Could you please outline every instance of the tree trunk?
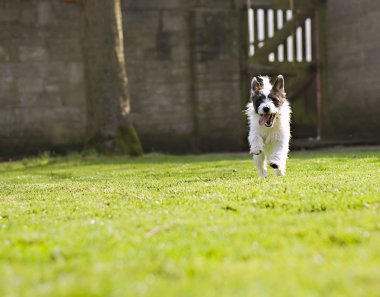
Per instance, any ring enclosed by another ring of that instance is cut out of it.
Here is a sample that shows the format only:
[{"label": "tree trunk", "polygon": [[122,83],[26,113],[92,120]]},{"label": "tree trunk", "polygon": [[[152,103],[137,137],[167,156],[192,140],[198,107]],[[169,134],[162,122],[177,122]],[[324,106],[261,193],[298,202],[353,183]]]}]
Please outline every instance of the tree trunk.
[{"label": "tree trunk", "polygon": [[86,148],[92,148],[105,153],[125,153],[133,155],[142,155],[142,148],[137,134],[132,125],[130,118],[130,102],[124,52],[121,0],[83,0],[83,27],[84,49],[87,98],[87,116],[89,140]]}]

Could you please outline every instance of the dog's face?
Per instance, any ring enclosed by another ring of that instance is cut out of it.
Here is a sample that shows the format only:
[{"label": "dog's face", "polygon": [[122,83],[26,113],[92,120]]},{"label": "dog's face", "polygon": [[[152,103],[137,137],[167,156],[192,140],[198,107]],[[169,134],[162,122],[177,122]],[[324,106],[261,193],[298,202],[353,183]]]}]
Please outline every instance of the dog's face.
[{"label": "dog's face", "polygon": [[263,83],[263,77],[253,77],[251,84],[251,99],[256,113],[260,116],[259,121],[259,126],[265,125],[265,127],[270,128],[274,125],[275,122],[280,109],[283,103],[285,102],[284,79],[282,75],[279,75],[273,85]]}]

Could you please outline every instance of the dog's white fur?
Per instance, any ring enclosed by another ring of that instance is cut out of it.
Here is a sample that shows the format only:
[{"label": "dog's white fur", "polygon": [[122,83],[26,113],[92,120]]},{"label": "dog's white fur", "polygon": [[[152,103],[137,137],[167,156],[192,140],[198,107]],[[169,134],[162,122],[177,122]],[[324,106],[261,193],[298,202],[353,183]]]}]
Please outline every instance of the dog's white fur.
[{"label": "dog's white fur", "polygon": [[[248,117],[249,127],[249,134],[248,139],[250,147],[250,153],[252,153],[254,162],[260,176],[265,178],[267,175],[267,159],[269,162],[271,167],[275,168],[275,174],[278,176],[285,176],[287,157],[288,159],[289,143],[291,135],[290,128],[290,123],[291,109],[287,100],[285,100],[278,108],[274,105],[272,100],[268,96],[273,87],[270,82],[268,77],[260,77],[263,82],[261,91],[266,97],[264,101],[260,105],[257,114],[253,102],[249,102],[247,106],[246,113]],[[270,108],[270,113],[277,113],[272,127],[268,127],[259,124],[260,115],[264,107]]]}]

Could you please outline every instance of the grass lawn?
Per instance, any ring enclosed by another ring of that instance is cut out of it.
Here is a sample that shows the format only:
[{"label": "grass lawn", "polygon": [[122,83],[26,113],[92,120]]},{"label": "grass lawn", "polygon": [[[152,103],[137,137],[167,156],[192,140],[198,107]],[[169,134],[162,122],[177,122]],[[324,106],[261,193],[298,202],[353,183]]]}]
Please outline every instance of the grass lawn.
[{"label": "grass lawn", "polygon": [[0,164],[0,296],[186,296],[376,296],[380,296],[380,152],[376,151],[358,152],[292,152],[288,165],[287,177],[275,177],[272,171],[267,179],[259,179],[249,156],[179,156],[149,155],[139,158],[81,157],[77,155],[56,158],[45,155],[32,159]]}]

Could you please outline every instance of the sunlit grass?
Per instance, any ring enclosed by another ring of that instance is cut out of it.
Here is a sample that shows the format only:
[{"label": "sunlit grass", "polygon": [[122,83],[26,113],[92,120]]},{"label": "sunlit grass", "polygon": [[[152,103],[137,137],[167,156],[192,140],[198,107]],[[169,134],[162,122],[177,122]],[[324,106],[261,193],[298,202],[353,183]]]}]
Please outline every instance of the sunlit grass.
[{"label": "sunlit grass", "polygon": [[380,152],[321,153],[292,153],[286,177],[275,177],[272,171],[268,179],[258,179],[249,156],[179,156],[149,155],[139,158],[110,158],[95,156],[82,158],[78,155],[56,158],[46,154],[39,157],[0,165],[0,296],[290,296],[380,296],[380,215]]}]

